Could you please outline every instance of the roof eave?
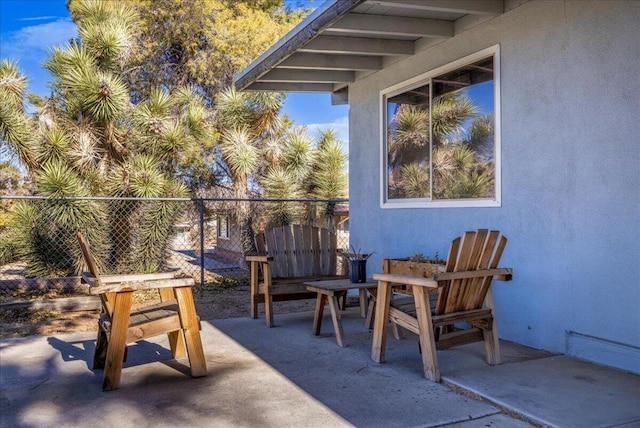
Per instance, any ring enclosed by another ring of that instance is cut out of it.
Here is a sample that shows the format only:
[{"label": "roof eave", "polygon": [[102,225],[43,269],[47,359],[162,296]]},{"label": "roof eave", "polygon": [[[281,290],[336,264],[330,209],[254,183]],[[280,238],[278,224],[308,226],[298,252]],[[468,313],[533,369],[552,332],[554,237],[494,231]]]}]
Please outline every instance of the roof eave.
[{"label": "roof eave", "polygon": [[275,44],[251,63],[234,78],[237,90],[244,90],[266,73],[316,37],[322,30],[330,26],[350,11],[367,0],[328,0],[319,7]]}]

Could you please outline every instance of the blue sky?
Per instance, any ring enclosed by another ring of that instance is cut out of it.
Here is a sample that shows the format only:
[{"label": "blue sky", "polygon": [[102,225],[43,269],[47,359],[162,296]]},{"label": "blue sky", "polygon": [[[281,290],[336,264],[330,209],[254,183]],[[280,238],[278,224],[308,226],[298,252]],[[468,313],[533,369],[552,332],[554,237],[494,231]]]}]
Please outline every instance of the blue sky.
[{"label": "blue sky", "polygon": [[[29,79],[29,91],[44,96],[50,94],[47,84],[51,79],[50,75],[42,66],[53,46],[61,45],[77,35],[77,29],[70,16],[66,7],[66,0],[0,0],[0,58],[17,60],[22,71]],[[283,113],[288,113],[297,125],[306,125],[312,133],[319,129],[334,128],[347,149],[348,135],[348,106],[331,106],[330,94],[289,94],[283,109]],[[285,0],[285,2],[300,4],[300,0]],[[314,6],[322,2],[315,0]]]}]

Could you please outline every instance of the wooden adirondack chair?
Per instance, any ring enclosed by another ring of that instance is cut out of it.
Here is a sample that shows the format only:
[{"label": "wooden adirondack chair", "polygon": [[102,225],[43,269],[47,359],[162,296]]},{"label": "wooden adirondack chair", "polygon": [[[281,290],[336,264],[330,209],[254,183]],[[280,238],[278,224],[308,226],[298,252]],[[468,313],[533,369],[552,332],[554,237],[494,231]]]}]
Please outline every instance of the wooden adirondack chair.
[{"label": "wooden adirondack chair", "polygon": [[[419,338],[425,377],[433,381],[440,382],[440,375],[436,353],[436,349],[444,349],[461,344],[484,340],[486,360],[489,365],[501,364],[497,327],[494,317],[494,305],[491,290],[492,279],[510,280],[512,275],[511,268],[498,268],[498,264],[508,240],[498,232],[481,229],[474,232],[466,232],[462,238],[457,238],[452,242],[447,259],[446,271],[433,274],[428,277],[390,272],[372,275],[378,284],[372,355],[374,361],[383,363],[386,343],[386,328],[389,320],[417,334]],[[411,286],[413,301],[408,304],[405,298],[394,301],[391,286],[399,284]],[[461,323],[466,323],[470,328],[461,328]]]},{"label": "wooden adirondack chair", "polygon": [[[106,391],[119,388],[123,361],[126,357],[126,345],[167,332],[173,358],[185,357],[185,350],[189,360],[191,376],[198,377],[207,375],[206,363],[201,341],[199,320],[196,314],[192,291],[193,278],[178,278],[172,273],[137,274],[131,275],[100,275],[98,266],[83,235],[78,231],[77,236],[86,263],[90,272],[83,272],[82,281],[88,284],[90,294],[100,295],[102,307],[93,365],[93,369],[104,369],[102,389]],[[161,303],[131,310],[133,290],[159,289]]]},{"label": "wooden adirondack chair", "polygon": [[[264,304],[266,326],[270,327],[274,326],[273,315],[273,302],[304,299],[316,299],[317,293],[308,291],[303,282],[345,278],[343,264],[338,263],[339,253],[336,235],[325,229],[311,226],[289,225],[270,229],[256,236],[257,255],[248,255],[244,258],[250,265],[251,281],[251,318],[258,318],[258,304]],[[262,281],[259,276],[261,269]]]}]

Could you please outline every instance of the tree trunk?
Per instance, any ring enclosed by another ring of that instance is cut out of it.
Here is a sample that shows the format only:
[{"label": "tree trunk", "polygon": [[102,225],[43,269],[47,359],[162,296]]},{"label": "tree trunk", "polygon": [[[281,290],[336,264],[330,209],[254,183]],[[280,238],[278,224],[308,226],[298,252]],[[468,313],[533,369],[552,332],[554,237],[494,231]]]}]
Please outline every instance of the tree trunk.
[{"label": "tree trunk", "polygon": [[[241,243],[243,252],[256,252],[255,239],[253,228],[253,219],[251,213],[251,206],[249,201],[238,201],[236,208],[236,221],[240,228]],[[239,177],[234,181],[235,193],[237,198],[242,199],[246,199],[248,195],[247,188],[247,178],[240,179]]]},{"label": "tree trunk", "polygon": [[330,231],[330,232],[335,233],[337,228],[335,218],[335,214],[336,202],[329,202],[326,207],[324,223],[324,227]]},{"label": "tree trunk", "polygon": [[[240,222],[242,248],[244,252],[253,252],[257,251],[255,243],[255,236],[253,230],[253,220],[251,215],[246,215]],[[241,204],[249,204],[249,202],[241,202]]]}]

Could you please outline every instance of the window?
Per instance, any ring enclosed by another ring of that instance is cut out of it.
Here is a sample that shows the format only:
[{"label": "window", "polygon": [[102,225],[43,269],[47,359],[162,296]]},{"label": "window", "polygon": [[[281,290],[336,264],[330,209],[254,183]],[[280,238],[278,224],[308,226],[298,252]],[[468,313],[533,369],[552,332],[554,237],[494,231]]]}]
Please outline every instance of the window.
[{"label": "window", "polygon": [[382,207],[463,207],[500,206],[500,167],[498,51],[497,46],[382,91],[383,131],[383,161]]},{"label": "window", "polygon": [[229,238],[229,229],[228,216],[219,216],[218,219],[217,230],[218,228],[218,238],[222,238],[227,239]]}]

